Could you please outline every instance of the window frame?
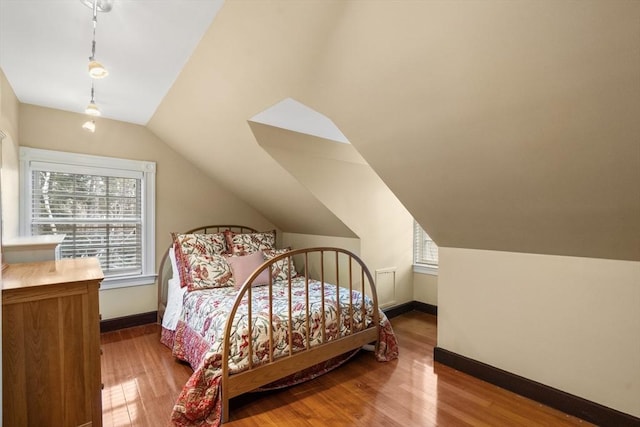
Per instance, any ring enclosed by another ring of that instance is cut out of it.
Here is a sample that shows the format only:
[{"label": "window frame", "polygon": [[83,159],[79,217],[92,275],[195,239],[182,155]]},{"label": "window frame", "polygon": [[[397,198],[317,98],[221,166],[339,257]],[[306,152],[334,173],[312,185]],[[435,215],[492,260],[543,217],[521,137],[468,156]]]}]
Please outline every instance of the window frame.
[{"label": "window frame", "polygon": [[413,248],[413,271],[417,273],[433,275],[438,275],[438,262],[429,262],[419,255],[421,251],[418,246],[419,242],[427,240],[433,241],[419,224],[414,219]]},{"label": "window frame", "polygon": [[[28,147],[20,147],[20,233],[25,236],[31,236],[32,196],[32,173],[34,169],[41,170],[42,164],[51,165],[52,170],[67,169],[70,173],[81,174],[103,175],[106,169],[111,176],[131,177],[132,173],[141,176],[141,188],[142,204],[141,208],[142,252],[142,272],[138,274],[129,274],[107,277],[102,282],[101,290],[154,284],[156,279],[155,264],[155,183],[156,163],[149,161],[141,161],[67,152],[39,149]],[[32,164],[40,166],[32,169]]]}]

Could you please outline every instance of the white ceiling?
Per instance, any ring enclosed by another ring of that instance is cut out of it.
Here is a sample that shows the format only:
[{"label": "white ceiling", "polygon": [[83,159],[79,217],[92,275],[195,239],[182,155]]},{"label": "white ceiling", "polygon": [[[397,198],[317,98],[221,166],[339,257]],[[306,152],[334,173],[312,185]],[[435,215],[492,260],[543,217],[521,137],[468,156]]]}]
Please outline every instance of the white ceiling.
[{"label": "white ceiling", "polygon": [[319,137],[337,142],[349,144],[348,139],[333,122],[331,119],[307,106],[291,98],[287,98],[252,117],[250,121],[261,123]]},{"label": "white ceiling", "polygon": [[[106,78],[95,81],[95,100],[104,117],[139,124],[146,124],[173,83],[222,5],[224,0],[114,0],[111,12],[98,13],[96,36],[96,59],[104,64],[110,74]],[[86,71],[91,49],[93,11],[79,0],[0,0],[0,65],[20,102],[75,112],[83,112],[90,99],[91,79]]]}]

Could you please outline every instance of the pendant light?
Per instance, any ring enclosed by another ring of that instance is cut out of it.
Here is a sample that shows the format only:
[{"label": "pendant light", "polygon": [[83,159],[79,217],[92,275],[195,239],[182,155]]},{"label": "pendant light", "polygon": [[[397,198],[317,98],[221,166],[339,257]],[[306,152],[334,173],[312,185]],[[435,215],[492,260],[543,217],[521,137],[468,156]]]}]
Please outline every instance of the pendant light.
[{"label": "pendant light", "polygon": [[94,133],[96,128],[95,121],[96,120],[87,120],[82,126],[83,129],[89,132]]},{"label": "pendant light", "polygon": [[101,113],[98,107],[95,102],[94,95],[94,86],[92,82],[91,93],[90,103],[86,106],[85,113],[92,116],[100,116]]},{"label": "pendant light", "polygon": [[[93,16],[92,20],[93,26],[93,35],[92,42],[91,55],[89,58],[88,71],[90,76],[94,79],[100,79],[105,77],[109,74],[105,67],[101,63],[95,59],[96,41],[95,37],[97,24],[97,16],[99,0],[93,0],[92,5]],[[104,2],[99,2],[102,4],[107,6],[102,6],[101,11],[106,12],[111,10],[111,5]],[[82,0],[84,4],[88,3],[84,0]],[[108,9],[103,8],[108,6]]]},{"label": "pendant light", "polygon": [[[85,111],[86,114],[96,117],[100,115],[100,111],[95,103],[94,96],[94,87],[92,82],[91,97],[90,102],[86,108]],[[85,122],[82,126],[83,129],[91,133],[94,133],[96,128],[95,119],[90,119]]]},{"label": "pendant light", "polygon": [[[96,41],[97,12],[109,12],[113,4],[113,0],[79,0],[86,6],[92,8],[92,19],[93,33],[91,49],[91,55],[89,58],[88,70],[89,74],[92,79],[100,79],[105,77],[109,74],[105,67],[100,62],[95,59]],[[93,117],[101,116],[101,112],[95,102],[94,93],[94,82],[92,80],[90,101],[85,110],[86,114]],[[82,129],[92,133],[96,131],[96,123],[94,119],[87,120],[82,126]]]}]

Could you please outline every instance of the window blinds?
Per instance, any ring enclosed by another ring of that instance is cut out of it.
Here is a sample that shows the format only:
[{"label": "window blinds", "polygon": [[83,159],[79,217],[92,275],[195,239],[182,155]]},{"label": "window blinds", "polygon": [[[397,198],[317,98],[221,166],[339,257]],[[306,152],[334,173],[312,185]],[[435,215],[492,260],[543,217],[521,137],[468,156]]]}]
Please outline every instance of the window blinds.
[{"label": "window blinds", "polygon": [[434,241],[431,239],[418,223],[414,221],[414,263],[421,264],[438,265],[438,248]]},{"label": "window blinds", "polygon": [[142,208],[141,177],[131,176],[124,177],[55,171],[56,167],[32,169],[31,234],[65,234],[66,236],[61,246],[61,256],[65,258],[88,257],[97,257],[106,276],[142,273]]}]

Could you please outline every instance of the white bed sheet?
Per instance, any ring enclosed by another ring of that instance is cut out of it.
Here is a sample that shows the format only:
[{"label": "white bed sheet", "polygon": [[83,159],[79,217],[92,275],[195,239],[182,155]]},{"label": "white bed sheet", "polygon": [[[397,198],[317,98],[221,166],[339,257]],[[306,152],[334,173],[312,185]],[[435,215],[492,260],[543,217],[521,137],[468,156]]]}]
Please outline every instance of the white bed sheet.
[{"label": "white bed sheet", "polygon": [[174,277],[174,278],[168,280],[168,292],[167,303],[162,323],[162,326],[167,329],[174,331],[175,330],[182,311],[184,295],[187,290],[187,287],[180,287],[180,280]]}]

